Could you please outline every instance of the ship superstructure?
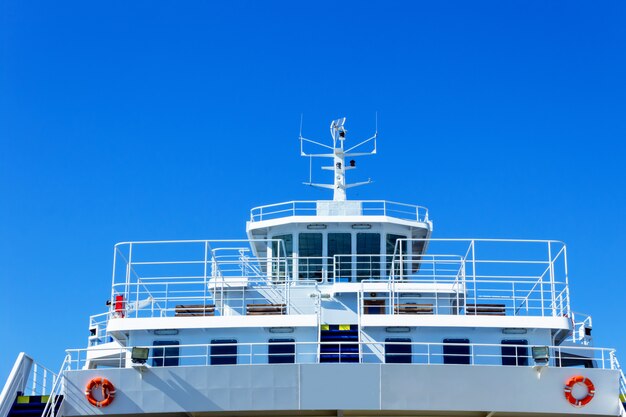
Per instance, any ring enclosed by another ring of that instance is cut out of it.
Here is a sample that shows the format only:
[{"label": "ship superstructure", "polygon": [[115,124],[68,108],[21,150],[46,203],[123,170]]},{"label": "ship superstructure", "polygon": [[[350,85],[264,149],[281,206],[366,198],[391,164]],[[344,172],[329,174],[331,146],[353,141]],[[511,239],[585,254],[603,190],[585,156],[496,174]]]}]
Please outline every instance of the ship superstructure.
[{"label": "ship superstructure", "polygon": [[[182,416],[237,415],[473,415],[624,415],[626,383],[613,349],[592,347],[592,318],[571,311],[566,246],[557,240],[433,239],[433,224],[425,207],[394,202],[347,200],[347,189],[370,182],[347,184],[346,172],[357,167],[353,158],[376,153],[377,134],[346,149],[345,118],[331,122],[332,146],[300,137],[302,156],[331,158],[332,184],[305,183],[333,190],[333,200],[287,202],[253,208],[246,226],[247,240],[120,242],[115,248],[109,311],[90,318],[88,348],[70,349],[58,376],[50,372],[47,385],[52,385],[32,415],[178,415]],[[0,398],[0,417],[18,415],[31,383],[38,385],[31,358],[21,355]],[[306,145],[322,146],[324,153],[306,152]]]}]

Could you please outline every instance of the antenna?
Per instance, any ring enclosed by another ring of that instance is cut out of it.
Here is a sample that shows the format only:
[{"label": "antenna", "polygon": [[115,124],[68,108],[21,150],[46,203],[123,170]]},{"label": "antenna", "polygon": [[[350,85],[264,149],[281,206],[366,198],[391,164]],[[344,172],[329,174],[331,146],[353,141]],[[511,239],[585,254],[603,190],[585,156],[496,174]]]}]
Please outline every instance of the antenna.
[{"label": "antenna", "polygon": [[[376,117],[376,131],[373,136],[357,144],[346,150],[343,145],[346,139],[347,131],[345,128],[346,117],[334,120],[330,124],[330,131],[333,142],[332,147],[303,137],[301,130],[299,138],[301,146],[301,156],[308,156],[311,164],[314,157],[329,158],[333,159],[333,166],[323,166],[322,169],[333,171],[334,175],[334,184],[329,184],[313,183],[311,179],[311,165],[309,182],[303,184],[315,187],[335,190],[333,200],[338,201],[344,201],[347,199],[346,194],[347,189],[371,183],[371,178],[364,182],[346,184],[345,172],[348,170],[356,169],[356,165],[354,160],[350,160],[347,167],[345,161],[346,157],[368,156],[376,154],[376,144],[378,132],[377,125],[377,114]],[[304,147],[305,142],[330,150],[330,153],[306,153]],[[368,152],[356,151],[362,146],[373,141],[373,149]]]}]

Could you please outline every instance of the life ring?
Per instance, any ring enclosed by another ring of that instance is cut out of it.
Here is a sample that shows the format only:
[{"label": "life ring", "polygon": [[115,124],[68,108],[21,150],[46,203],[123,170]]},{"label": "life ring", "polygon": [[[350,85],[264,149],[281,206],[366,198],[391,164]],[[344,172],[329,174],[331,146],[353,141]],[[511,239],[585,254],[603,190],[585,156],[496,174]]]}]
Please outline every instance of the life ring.
[{"label": "life ring", "polygon": [[[116,391],[114,385],[110,381],[105,378],[101,377],[97,377],[90,380],[87,385],[85,391],[86,397],[90,404],[96,407],[105,407],[111,404],[115,396]],[[102,392],[102,399],[98,400],[94,397],[93,393],[93,389],[101,386]]]},{"label": "life ring", "polygon": [[[582,407],[588,404],[593,398],[595,394],[595,387],[591,380],[580,375],[578,375],[569,379],[566,384],[564,390],[565,397],[569,403],[576,407]],[[586,386],[587,392],[586,396],[580,400],[572,395],[572,388],[577,384],[583,384]]]}]

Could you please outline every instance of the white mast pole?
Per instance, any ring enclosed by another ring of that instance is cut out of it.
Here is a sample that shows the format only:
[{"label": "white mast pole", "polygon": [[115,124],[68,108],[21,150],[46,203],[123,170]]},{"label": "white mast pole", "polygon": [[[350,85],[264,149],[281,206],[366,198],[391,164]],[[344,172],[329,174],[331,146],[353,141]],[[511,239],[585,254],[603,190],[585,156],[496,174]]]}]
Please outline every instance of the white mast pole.
[{"label": "white mast pole", "polygon": [[345,118],[344,118],[331,122],[330,128],[333,139],[334,155],[334,192],[333,201],[344,201],[347,199],[346,190],[345,165],[344,143],[346,130],[344,129]]}]

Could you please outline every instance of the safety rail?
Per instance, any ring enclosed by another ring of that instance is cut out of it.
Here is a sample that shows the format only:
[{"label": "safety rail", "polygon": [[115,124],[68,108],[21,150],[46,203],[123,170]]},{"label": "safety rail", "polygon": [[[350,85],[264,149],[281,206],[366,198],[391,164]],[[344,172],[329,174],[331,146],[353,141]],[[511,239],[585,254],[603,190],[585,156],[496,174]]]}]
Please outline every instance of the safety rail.
[{"label": "safety rail", "polygon": [[[243,315],[249,312],[248,304],[271,304],[286,307],[265,312],[276,314],[315,314],[317,307],[303,288],[355,284],[341,287],[342,292],[362,292],[359,314],[368,314],[369,293],[374,292],[380,306],[377,314],[405,314],[414,311],[423,312],[428,310],[412,308],[411,304],[432,304],[432,314],[452,314],[571,317],[569,298],[565,245],[557,241],[425,239],[397,239],[394,254],[353,254],[328,257],[307,257],[287,256],[283,240],[252,240],[267,247],[267,254],[257,257],[251,256],[245,240],[221,241],[177,241],[133,242],[118,244],[115,251],[111,305],[109,315],[93,316],[91,325],[93,344],[102,344],[108,340],[104,330],[109,317],[158,317],[175,316],[180,308],[202,309],[202,315]],[[428,246],[429,254],[423,254],[417,249]],[[380,290],[371,290],[373,284],[378,284]]]},{"label": "safety rail", "polygon": [[591,339],[592,317],[588,315],[581,313],[572,311],[570,316],[572,324],[572,331],[570,339],[572,342],[577,343],[584,345],[591,345]]},{"label": "safety rail", "polygon": [[69,370],[70,356],[66,355],[59,369],[58,376],[53,383],[44,409],[41,417],[55,417],[62,404],[64,398],[62,393],[64,389],[64,371]]},{"label": "safety rail", "polygon": [[[539,240],[485,239],[398,239],[395,244],[393,260],[389,268],[390,282],[416,282],[451,283],[463,287],[465,307],[470,304],[476,307],[486,304],[503,306],[507,315],[571,316],[570,310],[566,245],[559,241]],[[427,246],[430,253],[446,255],[411,254],[411,249],[417,247]],[[459,257],[455,259],[450,253],[456,253]]]},{"label": "safety rail", "polygon": [[[150,353],[145,366],[199,366],[233,364],[238,365],[249,365],[275,363],[320,363],[320,346],[335,346],[336,363],[341,361],[340,346],[358,347],[359,363],[401,363],[417,365],[435,365],[458,364],[494,366],[531,366],[542,365],[556,367],[565,367],[569,363],[565,360],[572,355],[582,359],[589,367],[604,369],[615,369],[615,363],[612,359],[613,350],[602,348],[586,348],[547,346],[549,358],[547,362],[539,358],[533,359],[533,345],[403,342],[400,337],[398,341],[380,342],[301,342],[284,341],[265,343],[234,343],[144,346],[137,346],[148,348]],[[110,349],[107,358],[107,366],[123,368],[138,365],[130,360],[132,347]],[[70,357],[68,369],[75,370],[94,368],[87,358],[88,349],[66,350]],[[118,357],[116,365],[111,358]],[[279,345],[281,349],[273,349]]]},{"label": "safety rail", "polygon": [[89,338],[89,346],[94,346],[98,345],[112,341],[106,332],[106,329],[110,315],[111,313],[108,312],[90,316],[89,325],[89,329],[90,333]]},{"label": "safety rail", "polygon": [[25,395],[29,396],[42,395],[46,395],[50,393],[57,379],[57,374],[49,370],[36,362],[29,356],[22,351],[18,356],[0,395],[0,417],[6,417],[10,410],[17,395]]},{"label": "safety rail", "polygon": [[368,200],[358,201],[354,200],[342,201],[323,201],[291,201],[256,207],[250,211],[250,222],[256,222],[294,216],[321,216],[325,215],[336,216],[344,216],[348,215],[357,216],[386,216],[406,220],[421,222],[428,222],[428,212],[427,208],[420,206],[394,202],[381,200]]},{"label": "safety rail", "polygon": [[626,377],[622,368],[621,367],[619,362],[616,356],[614,350],[611,353],[611,365],[612,369],[616,369],[619,370],[619,388],[620,402],[622,406],[621,413],[622,416],[626,416]]}]

